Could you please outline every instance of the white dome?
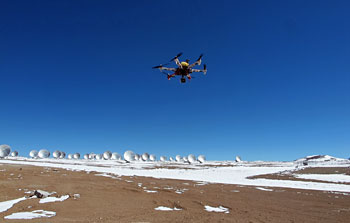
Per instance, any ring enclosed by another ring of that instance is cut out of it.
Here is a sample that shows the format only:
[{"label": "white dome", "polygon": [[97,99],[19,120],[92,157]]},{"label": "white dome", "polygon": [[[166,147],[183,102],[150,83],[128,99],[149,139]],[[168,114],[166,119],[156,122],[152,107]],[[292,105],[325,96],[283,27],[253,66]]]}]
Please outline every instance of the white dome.
[{"label": "white dome", "polygon": [[74,154],[73,155],[74,160],[75,159],[79,159],[80,157],[80,153],[76,153]]},{"label": "white dome", "polygon": [[107,160],[111,159],[112,153],[109,151],[105,151],[103,154],[103,158]]},{"label": "white dome", "polygon": [[149,159],[149,154],[147,153],[143,153],[142,156],[142,160],[144,161],[148,161]]},{"label": "white dome", "polygon": [[2,144],[4,145],[0,145],[0,158],[1,158],[5,157],[9,155],[11,151],[11,147],[8,145]]},{"label": "white dome", "polygon": [[66,155],[66,153],[62,151],[61,150],[61,154],[59,158],[62,159],[64,159]]},{"label": "white dome", "polygon": [[156,161],[156,156],[153,154],[151,154],[149,158],[151,162],[152,161]]},{"label": "white dome", "polygon": [[12,153],[11,151],[11,156],[13,157],[17,157],[18,156],[18,152],[17,151],[13,151]]},{"label": "white dome", "polygon": [[189,162],[191,163],[195,163],[196,161],[197,160],[195,155],[191,154],[189,156],[188,154],[188,158],[187,156]]},{"label": "white dome", "polygon": [[121,158],[122,158],[120,154],[116,152],[115,152],[113,153],[112,154],[111,159],[116,160],[121,160]]},{"label": "white dome", "polygon": [[96,158],[96,154],[92,153],[89,154],[89,159],[95,159]]},{"label": "white dome", "polygon": [[135,159],[135,153],[133,151],[129,150],[125,152],[124,155],[124,159],[129,162],[132,161],[136,160]]},{"label": "white dome", "polygon": [[34,150],[30,151],[29,155],[31,158],[35,158],[38,157],[38,151],[37,150]]},{"label": "white dome", "polygon": [[45,149],[41,149],[38,154],[39,157],[42,158],[48,158],[50,156],[50,152],[49,151]]},{"label": "white dome", "polygon": [[177,162],[180,162],[182,158],[180,155],[176,155],[175,159],[176,159]]},{"label": "white dome", "polygon": [[200,163],[204,163],[206,161],[206,157],[203,155],[199,155],[198,158],[197,158]]},{"label": "white dome", "polygon": [[55,151],[54,151],[52,155],[53,155],[53,157],[57,159],[60,158],[61,154],[61,152],[57,150]]}]

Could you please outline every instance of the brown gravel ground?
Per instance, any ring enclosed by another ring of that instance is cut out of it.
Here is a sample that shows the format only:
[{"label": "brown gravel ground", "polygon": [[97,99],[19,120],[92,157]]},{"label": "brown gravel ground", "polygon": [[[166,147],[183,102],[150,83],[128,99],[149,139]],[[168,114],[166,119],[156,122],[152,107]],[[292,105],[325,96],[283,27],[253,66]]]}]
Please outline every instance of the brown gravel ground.
[{"label": "brown gravel ground", "polygon": [[[97,176],[92,171],[90,173],[21,165],[0,165],[0,201],[12,200],[24,196],[26,190],[34,190],[38,189],[57,192],[57,196],[68,194],[72,196],[68,200],[61,202],[39,204],[39,199],[26,200],[16,204],[10,209],[0,214],[0,222],[211,222],[245,222],[250,223],[265,222],[349,222],[350,216],[350,196],[319,191],[301,190],[281,188],[270,188],[274,191],[264,191],[251,187],[235,185],[215,184],[198,185],[198,182],[177,180],[160,179],[141,177],[117,177],[113,178]],[[29,220],[7,220],[3,218],[11,213],[35,210],[41,210],[54,211],[58,214],[54,217]],[[204,205],[209,205],[215,207],[222,206],[229,208],[229,214],[204,211]],[[157,211],[153,209],[160,206],[181,208],[181,211]],[[153,191],[158,193],[147,193],[143,187]],[[80,198],[74,199],[72,194],[80,194]],[[176,190],[183,190],[182,194],[175,193]]]}]

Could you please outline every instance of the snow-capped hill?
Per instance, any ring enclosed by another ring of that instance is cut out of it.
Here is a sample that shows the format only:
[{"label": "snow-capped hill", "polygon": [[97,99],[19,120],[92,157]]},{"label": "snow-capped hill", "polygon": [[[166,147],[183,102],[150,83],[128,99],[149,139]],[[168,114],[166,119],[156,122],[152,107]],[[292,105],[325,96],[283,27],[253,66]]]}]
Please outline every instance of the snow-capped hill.
[{"label": "snow-capped hill", "polygon": [[294,161],[298,163],[301,162],[307,164],[313,164],[330,163],[340,163],[338,164],[346,163],[350,163],[350,161],[346,159],[333,157],[334,156],[324,155],[314,155],[310,156],[307,156],[296,160]]}]

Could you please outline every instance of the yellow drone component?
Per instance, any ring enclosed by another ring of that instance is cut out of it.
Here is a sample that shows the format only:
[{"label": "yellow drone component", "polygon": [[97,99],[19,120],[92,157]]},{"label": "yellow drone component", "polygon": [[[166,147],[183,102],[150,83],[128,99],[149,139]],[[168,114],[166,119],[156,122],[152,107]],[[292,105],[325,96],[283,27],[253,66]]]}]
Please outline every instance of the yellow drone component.
[{"label": "yellow drone component", "polygon": [[184,67],[188,67],[190,65],[186,62],[181,62],[181,66]]}]

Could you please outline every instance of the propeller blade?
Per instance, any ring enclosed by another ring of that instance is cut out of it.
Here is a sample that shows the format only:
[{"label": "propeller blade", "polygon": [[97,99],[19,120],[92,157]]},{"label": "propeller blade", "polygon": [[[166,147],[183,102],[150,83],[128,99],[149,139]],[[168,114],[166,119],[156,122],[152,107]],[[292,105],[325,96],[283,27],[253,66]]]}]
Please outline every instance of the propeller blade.
[{"label": "propeller blade", "polygon": [[176,55],[173,59],[170,60],[170,62],[176,59],[182,55],[183,53],[181,51],[180,53]]},{"label": "propeller blade", "polygon": [[151,67],[154,69],[164,67],[161,65],[157,66]]},{"label": "propeller blade", "polygon": [[197,61],[201,60],[201,59],[203,56],[203,54],[201,54],[197,60]]}]

